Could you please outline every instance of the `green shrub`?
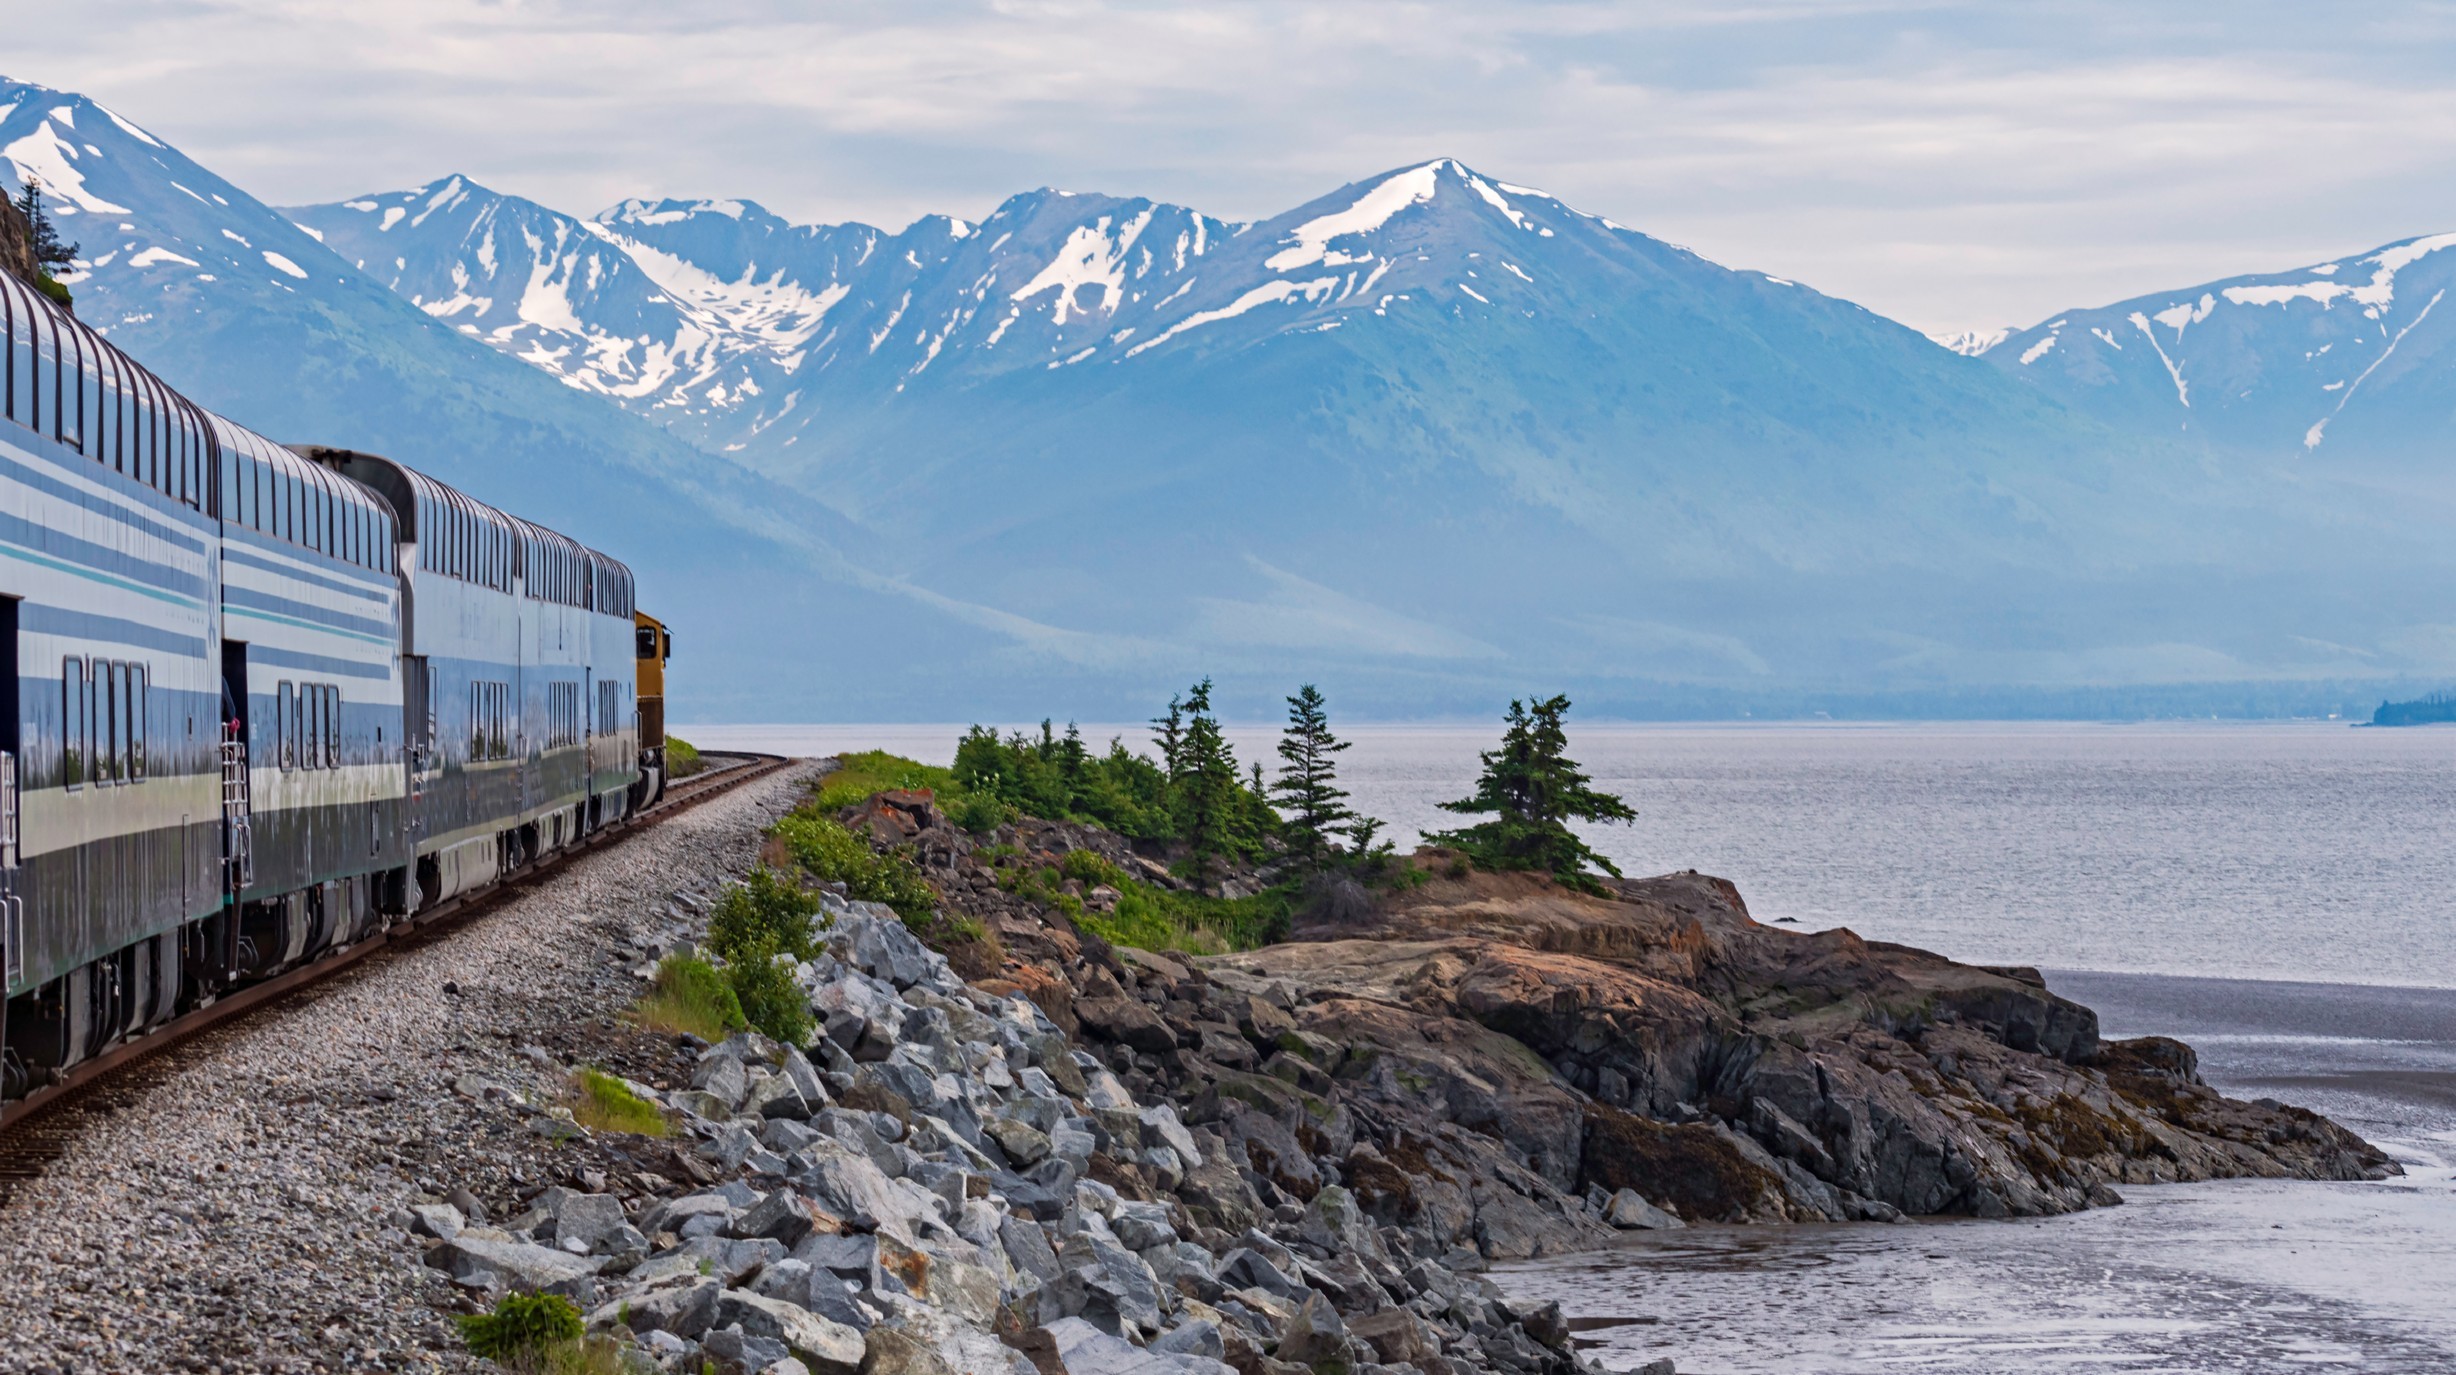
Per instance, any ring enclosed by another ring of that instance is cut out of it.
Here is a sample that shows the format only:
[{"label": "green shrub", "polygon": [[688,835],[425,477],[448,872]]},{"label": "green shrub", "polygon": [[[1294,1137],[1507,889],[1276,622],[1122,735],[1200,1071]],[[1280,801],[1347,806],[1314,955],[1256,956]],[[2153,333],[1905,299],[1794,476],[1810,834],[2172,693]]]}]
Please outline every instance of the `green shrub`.
[{"label": "green shrub", "polygon": [[[1080,929],[1112,944],[1156,951],[1213,954],[1256,948],[1284,936],[1293,910],[1289,891],[1278,887],[1247,898],[1225,899],[1144,884],[1092,851],[1069,851],[1057,865],[1008,871],[1002,880],[1004,887],[1063,912]],[[1089,908],[1080,897],[1062,890],[1066,879],[1074,879],[1087,886],[1106,885],[1121,894],[1113,908],[1105,913]]]},{"label": "green shrub", "polygon": [[799,1047],[809,1045],[813,1027],[807,996],[795,981],[791,964],[771,946],[755,943],[728,960],[725,973],[732,992],[751,1027],[780,1042]]},{"label": "green shrub", "polygon": [[943,807],[951,807],[964,795],[952,772],[878,750],[838,755],[839,767],[822,778],[812,803],[814,809],[828,815],[860,803],[879,791],[927,789],[935,794]]},{"label": "green shrub", "polygon": [[471,1354],[502,1363],[544,1361],[550,1348],[579,1343],[585,1332],[582,1316],[569,1300],[557,1294],[506,1294],[490,1313],[457,1316],[456,1320]]},{"label": "green shrub", "polygon": [[1104,884],[1114,887],[1121,887],[1130,881],[1124,871],[1094,851],[1082,849],[1066,852],[1060,864],[1060,876],[1084,882],[1087,886]]},{"label": "green shrub", "polygon": [[932,922],[938,898],[907,855],[874,851],[868,841],[828,817],[799,809],[778,822],[773,832],[804,871],[819,882],[843,882],[850,898],[883,903],[896,911],[909,927],[926,928]]},{"label": "green shrub", "polygon": [[[989,799],[1004,813],[1097,824],[1137,840],[1169,840],[1177,837],[1168,776],[1159,763],[1126,749],[1121,740],[1112,740],[1105,754],[1091,752],[1073,725],[1061,736],[1045,721],[1037,739],[1020,731],[1002,738],[991,727],[973,726],[958,743],[951,780],[972,796]],[[949,803],[949,817],[963,823]],[[997,823],[971,828],[985,832]]]},{"label": "green shrub", "polygon": [[711,951],[729,962],[755,946],[792,955],[795,959],[809,959],[817,952],[813,919],[820,911],[819,898],[761,865],[753,869],[745,882],[728,887],[711,913],[707,944]]},{"label": "green shrub", "polygon": [[976,835],[989,834],[1018,815],[1017,809],[989,794],[967,792],[946,803],[944,809],[950,821],[962,829]]},{"label": "green shrub", "polygon": [[669,955],[659,963],[651,993],[636,1006],[635,1015],[642,1026],[677,1034],[687,1034],[713,1044],[748,1026],[743,1010],[724,974],[707,961],[693,956]]},{"label": "green shrub", "polygon": [[702,771],[705,766],[699,750],[689,742],[669,734],[665,741],[665,756],[668,779],[679,779],[689,777]]},{"label": "green shrub", "polygon": [[658,1106],[632,1092],[619,1078],[591,1068],[581,1068],[574,1077],[575,1099],[572,1106],[575,1121],[591,1129],[660,1137],[668,1134],[668,1123]]}]

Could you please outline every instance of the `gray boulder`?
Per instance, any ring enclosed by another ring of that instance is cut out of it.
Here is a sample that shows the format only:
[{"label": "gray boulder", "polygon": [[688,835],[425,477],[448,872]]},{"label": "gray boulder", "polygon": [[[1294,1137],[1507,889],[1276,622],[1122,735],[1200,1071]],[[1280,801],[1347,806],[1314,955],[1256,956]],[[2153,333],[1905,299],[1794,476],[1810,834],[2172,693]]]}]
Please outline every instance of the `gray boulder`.
[{"label": "gray boulder", "polygon": [[1203,1162],[1203,1157],[1190,1130],[1181,1123],[1173,1105],[1162,1104],[1142,1109],[1139,1114],[1142,1130],[1142,1144],[1149,1146],[1164,1146],[1174,1152],[1186,1168],[1199,1167]]},{"label": "gray boulder", "polygon": [[1067,1375],[1233,1375],[1235,1368],[1223,1362],[1200,1355],[1139,1348],[1078,1318],[1068,1317],[1048,1323],[1044,1328]]},{"label": "gray boulder", "polygon": [[717,1296],[715,1322],[720,1327],[739,1325],[744,1336],[779,1341],[817,1375],[858,1375],[866,1346],[861,1333],[848,1326],[823,1317],[798,1304],[739,1290],[724,1290]]},{"label": "gray boulder", "polygon": [[1018,1169],[1028,1168],[1049,1156],[1053,1146],[1048,1136],[1028,1123],[1013,1117],[996,1117],[984,1124],[983,1131]]},{"label": "gray boulder", "polygon": [[694,1073],[692,1087],[718,1101],[727,1113],[740,1106],[749,1089],[749,1078],[741,1059],[712,1051],[703,1057]]},{"label": "gray boulder", "polygon": [[1348,1342],[1347,1329],[1328,1299],[1317,1293],[1310,1293],[1281,1337],[1275,1355],[1278,1360],[1306,1366],[1328,1361],[1344,1360]]},{"label": "gray boulder", "polygon": [[515,1241],[478,1238],[465,1231],[459,1236],[439,1243],[427,1253],[426,1263],[459,1281],[530,1292],[557,1293],[584,1307],[594,1303],[597,1276],[605,1262],[601,1259],[581,1257],[553,1248]]},{"label": "gray boulder", "polygon": [[789,1248],[798,1244],[814,1231],[834,1231],[840,1228],[839,1220],[790,1188],[777,1190],[733,1220],[726,1230],[735,1238],[770,1238]]},{"label": "gray boulder", "polygon": [[639,1334],[660,1330],[681,1338],[695,1339],[707,1331],[715,1315],[717,1297],[724,1286],[713,1277],[636,1292],[602,1306],[588,1318],[590,1328],[597,1329],[620,1324]]},{"label": "gray boulder", "polygon": [[1061,1266],[1041,1226],[1025,1217],[1009,1214],[999,1225],[998,1234],[1003,1248],[1014,1267],[1019,1273],[1043,1284],[1055,1281],[1061,1272]]},{"label": "gray boulder", "polygon": [[818,1205],[858,1230],[906,1226],[911,1206],[883,1172],[867,1158],[848,1154],[817,1161],[814,1167],[796,1179],[796,1183]]},{"label": "gray boulder", "polygon": [[411,1231],[442,1240],[451,1240],[468,1224],[461,1211],[448,1203],[412,1205],[408,1210],[412,1217]]},{"label": "gray boulder", "polygon": [[1604,1209],[1604,1219],[1613,1226],[1624,1229],[1667,1230],[1685,1228],[1684,1222],[1652,1204],[1631,1189],[1622,1188],[1613,1195]]},{"label": "gray boulder", "polygon": [[752,1079],[744,1101],[744,1109],[766,1119],[804,1120],[808,1118],[815,1106],[786,1074],[760,1074]]}]

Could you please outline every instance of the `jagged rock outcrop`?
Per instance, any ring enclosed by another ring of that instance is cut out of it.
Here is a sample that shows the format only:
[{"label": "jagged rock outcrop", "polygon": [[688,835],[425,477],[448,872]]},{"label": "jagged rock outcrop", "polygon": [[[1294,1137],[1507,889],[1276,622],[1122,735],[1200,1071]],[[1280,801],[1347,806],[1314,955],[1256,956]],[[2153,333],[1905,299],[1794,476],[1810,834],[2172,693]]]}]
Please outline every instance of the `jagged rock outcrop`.
[{"label": "jagged rock outcrop", "polygon": [[0,270],[31,285],[40,285],[41,275],[34,251],[34,235],[30,222],[14,203],[5,196],[0,196]]},{"label": "jagged rock outcrop", "polygon": [[[1880,1217],[1896,1212],[2034,1215],[2086,1208],[2112,1185],[2247,1175],[2358,1179],[2392,1172],[2385,1155],[2321,1117],[2279,1104],[2228,1101],[2201,1082],[2187,1050],[2172,1043],[2100,1042],[2094,1013],[2049,992],[2034,971],[1982,969],[1840,931],[1792,934],[1754,922],[1729,883],[1691,873],[1615,883],[1599,898],[1519,875],[1435,879],[1351,928],[1301,930],[1295,942],[1205,962],[1207,972],[1236,989],[1282,989],[1304,1025],[1398,1054],[1428,1041],[1457,1042],[1460,1024],[1502,1034],[1534,1058],[1487,1057],[1484,1101],[1513,1100],[1492,1128],[1560,1189],[1629,1187],[1686,1215],[1730,1219]],[[1575,1101],[1567,1131],[1538,1086]],[[1476,1121],[1474,1096],[1456,1121]]]},{"label": "jagged rock outcrop", "polygon": [[1111,949],[1000,877],[993,865],[1056,867],[1068,849],[1092,849],[1129,872],[1165,872],[1118,837],[1091,827],[1020,821],[978,847],[912,797],[877,798],[855,818],[883,844],[909,845],[949,901],[997,930],[1007,958],[983,987],[1023,994],[1093,1046],[1135,1095],[1176,1100],[1190,1122],[1218,1131],[1264,1213],[1344,1186],[1374,1220],[1494,1260],[1601,1245],[1613,1199],[1625,1189],[1681,1220],[1895,1219],[1907,1214],[2042,1215],[2113,1202],[2115,1185],[2248,1175],[2358,1180],[2395,1172],[2385,1155],[2319,1116],[2279,1104],[2229,1101],[2200,1082],[2188,1049],[2164,1042],[2102,1042],[2094,1013],[2049,991],[2033,969],[1976,967],[1840,930],[1799,934],[1754,922],[1732,884],[1693,872],[1611,883],[1590,895],[1529,875],[1453,874],[1439,856],[1420,859],[1423,881],[1320,905],[1342,916],[1257,951],[1195,959]]}]

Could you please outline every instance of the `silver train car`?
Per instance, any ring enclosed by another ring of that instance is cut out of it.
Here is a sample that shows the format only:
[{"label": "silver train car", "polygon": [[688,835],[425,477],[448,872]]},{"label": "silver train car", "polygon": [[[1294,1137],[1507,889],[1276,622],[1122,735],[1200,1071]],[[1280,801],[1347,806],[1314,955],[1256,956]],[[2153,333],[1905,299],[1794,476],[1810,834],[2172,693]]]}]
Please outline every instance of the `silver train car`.
[{"label": "silver train car", "polygon": [[570,845],[655,800],[657,745],[641,740],[632,575],[622,563],[384,458],[342,450],[282,447],[193,404],[32,289],[0,277],[0,923],[0,1096],[13,1097],[232,988],[330,953]]}]

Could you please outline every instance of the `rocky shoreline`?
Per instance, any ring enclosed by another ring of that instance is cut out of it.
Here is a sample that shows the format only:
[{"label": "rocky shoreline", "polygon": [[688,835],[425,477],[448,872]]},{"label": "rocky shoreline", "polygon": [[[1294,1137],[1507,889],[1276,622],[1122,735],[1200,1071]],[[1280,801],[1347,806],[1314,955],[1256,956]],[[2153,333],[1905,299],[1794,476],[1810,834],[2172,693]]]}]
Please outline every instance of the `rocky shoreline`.
[{"label": "rocky shoreline", "polygon": [[[1341,914],[1258,951],[1194,958],[1107,946],[1012,879],[1081,847],[1157,884],[1167,871],[1106,831],[1025,820],[978,838],[947,824],[924,795],[879,795],[846,820],[916,860],[970,940],[933,952],[888,909],[825,892],[825,952],[794,971],[821,1029],[806,1052],[745,1033],[714,1047],[638,1030],[622,1018],[658,958],[701,940],[715,894],[754,863],[760,829],[809,784],[805,771],[686,843],[576,865],[561,926],[491,922],[366,981],[425,978],[373,1001],[396,1028],[381,1062],[287,1075],[279,1092],[219,1077],[251,1116],[179,1154],[160,1191],[213,1180],[205,1155],[310,1132],[265,1188],[317,1207],[254,1212],[249,1255],[278,1252],[287,1231],[368,1272],[385,1310],[316,1329],[302,1316],[278,1352],[239,1318],[265,1306],[242,1292],[227,1323],[153,1344],[128,1329],[212,1267],[214,1193],[186,1204],[195,1248],[165,1247],[105,1343],[56,1320],[0,1367],[211,1370],[482,1369],[438,1319],[517,1290],[560,1292],[655,1369],[726,1375],[1391,1375],[1588,1369],[1557,1306],[1513,1304],[1477,1272],[1488,1263],[1600,1249],[1628,1231],[1708,1223],[2040,1215],[2117,1202],[2121,1184],[2229,1176],[2376,1178],[2396,1168],[2367,1144],[2309,1112],[2217,1096],[2174,1041],[2102,1042],[2093,1016],[2018,969],[1981,970],[1839,932],[1798,935],[1755,924],[1728,883],[1689,873],[1614,884],[1600,896],[1432,864],[1422,882],[1318,905]],[[619,1076],[673,1124],[664,1138],[583,1129],[568,1108],[570,1074],[587,1065]],[[315,1280],[265,1264],[250,1282],[329,1308]],[[49,1208],[80,1208],[75,1187],[45,1185]]]}]

